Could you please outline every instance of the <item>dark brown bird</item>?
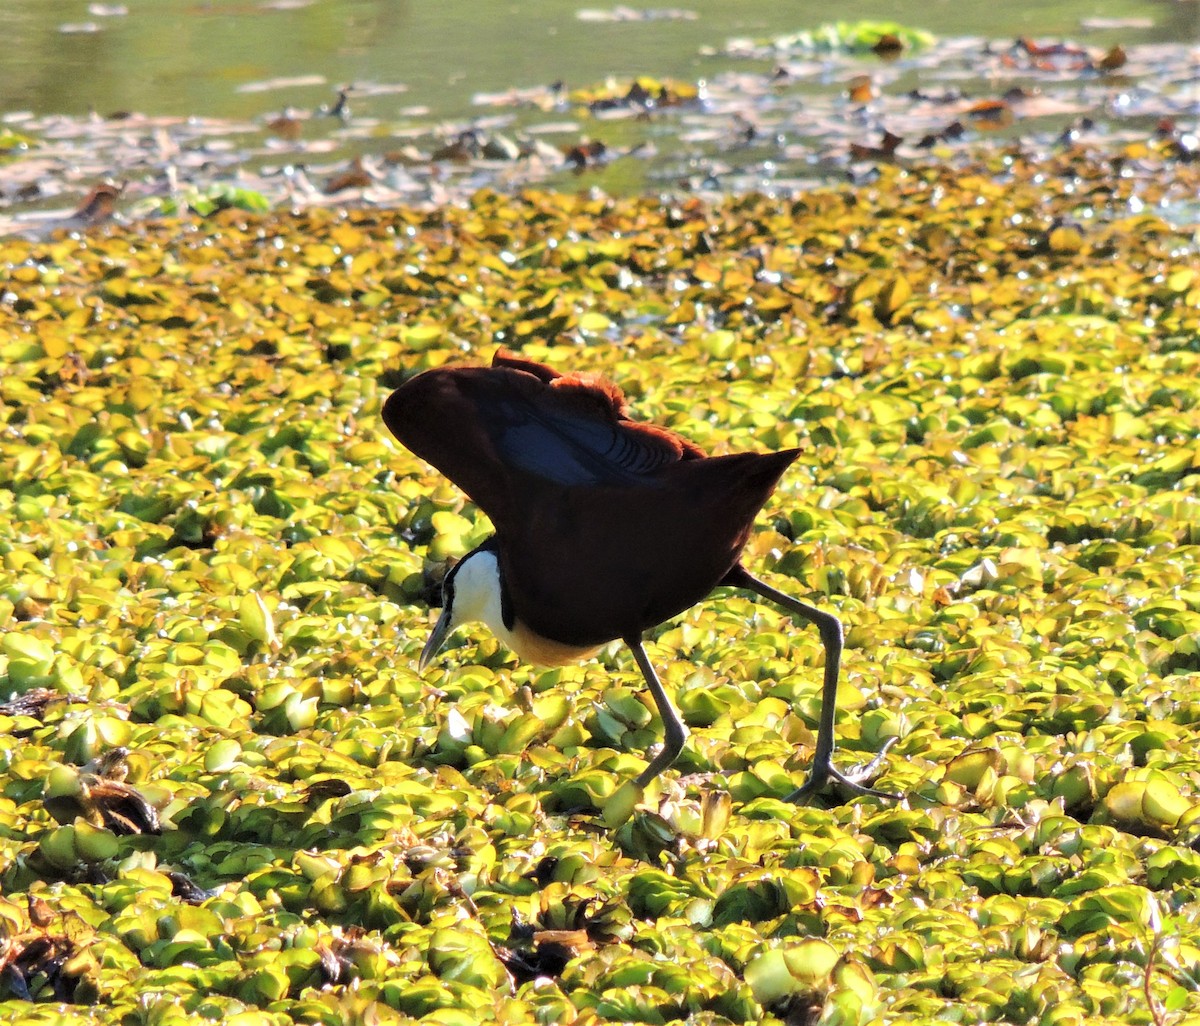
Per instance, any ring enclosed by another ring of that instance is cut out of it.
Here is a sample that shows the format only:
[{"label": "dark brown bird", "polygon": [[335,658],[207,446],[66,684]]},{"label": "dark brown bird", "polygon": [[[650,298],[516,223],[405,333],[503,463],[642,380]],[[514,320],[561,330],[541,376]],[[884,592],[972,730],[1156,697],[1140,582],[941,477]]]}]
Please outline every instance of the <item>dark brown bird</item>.
[{"label": "dark brown bird", "polygon": [[419,659],[423,669],[456,626],[480,619],[523,660],[556,666],[586,658],[617,638],[628,644],[655,700],[664,728],[664,746],[635,781],[643,788],[680,755],[687,732],[648,659],[642,643],[643,633],[704,599],[718,585],[744,589],[773,602],[819,628],[825,651],[822,709],[813,764],[807,782],[788,798],[801,802],[835,780],[857,794],[891,797],[859,783],[874,771],[884,752],[855,774],[843,774],[833,766],[835,702],[843,635],[839,619],[756,580],[738,561],[755,517],[800,450],[710,457],[692,443],[664,428],[629,420],[621,390],[601,378],[559,373],[499,350],[490,367],[443,367],[419,374],[394,391],[383,406],[384,423],[405,446],[452,479],[491,519],[496,533],[462,559],[445,577],[443,611]]}]

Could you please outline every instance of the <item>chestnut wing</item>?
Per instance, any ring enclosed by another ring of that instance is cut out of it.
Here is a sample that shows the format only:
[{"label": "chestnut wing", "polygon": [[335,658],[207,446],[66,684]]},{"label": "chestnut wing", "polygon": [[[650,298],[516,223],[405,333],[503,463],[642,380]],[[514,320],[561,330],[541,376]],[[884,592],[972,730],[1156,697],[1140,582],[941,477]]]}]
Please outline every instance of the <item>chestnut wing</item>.
[{"label": "chestnut wing", "polygon": [[525,522],[531,505],[544,501],[546,489],[610,486],[655,487],[659,471],[670,464],[702,455],[698,449],[667,430],[630,421],[624,414],[621,393],[609,384],[559,376],[545,367],[544,374],[532,373],[515,360],[501,358],[491,367],[438,368],[416,376],[396,390],[385,403],[382,416],[390,430],[411,451],[434,466],[462,488],[499,528]]}]

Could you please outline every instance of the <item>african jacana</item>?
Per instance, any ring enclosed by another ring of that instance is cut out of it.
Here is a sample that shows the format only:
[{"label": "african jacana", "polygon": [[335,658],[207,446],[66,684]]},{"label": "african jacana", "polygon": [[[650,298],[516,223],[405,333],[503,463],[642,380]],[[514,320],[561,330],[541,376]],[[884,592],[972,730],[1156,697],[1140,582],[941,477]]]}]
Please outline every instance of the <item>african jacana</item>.
[{"label": "african jacana", "polygon": [[552,666],[585,659],[616,638],[628,644],[656,703],[664,728],[664,745],[634,782],[641,788],[672,764],[681,752],[687,732],[648,659],[642,643],[643,633],[699,602],[718,586],[741,588],[772,601],[818,628],[825,652],[821,715],[813,763],[806,783],[788,797],[801,802],[834,780],[858,794],[893,798],[861,784],[885,753],[854,774],[843,774],[833,766],[835,701],[844,632],[839,619],[756,580],[738,561],[756,515],[800,450],[711,456],[668,429],[629,420],[621,390],[603,379],[559,373],[499,350],[490,367],[456,366],[429,370],[410,379],[390,395],[383,408],[384,423],[406,447],[452,479],[490,517],[496,533],[461,559],[444,578],[444,608],[419,659],[422,670],[454,629],[465,622],[482,620],[505,645],[526,661]]}]

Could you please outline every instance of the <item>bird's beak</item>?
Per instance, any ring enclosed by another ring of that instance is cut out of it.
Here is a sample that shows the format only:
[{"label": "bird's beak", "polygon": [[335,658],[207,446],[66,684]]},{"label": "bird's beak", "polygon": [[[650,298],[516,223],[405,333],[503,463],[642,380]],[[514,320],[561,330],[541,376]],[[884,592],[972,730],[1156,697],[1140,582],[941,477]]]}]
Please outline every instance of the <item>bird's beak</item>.
[{"label": "bird's beak", "polygon": [[435,625],[419,658],[418,665],[419,671],[423,671],[444,643],[451,631],[451,617],[449,608],[444,608]]}]

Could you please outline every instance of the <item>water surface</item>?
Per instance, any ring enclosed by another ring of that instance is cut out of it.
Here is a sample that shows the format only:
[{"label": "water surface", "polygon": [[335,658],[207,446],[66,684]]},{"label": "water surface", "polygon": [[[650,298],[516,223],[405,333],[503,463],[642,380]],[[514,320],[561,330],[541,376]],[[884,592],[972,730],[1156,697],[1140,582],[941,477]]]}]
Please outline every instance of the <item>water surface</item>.
[{"label": "water surface", "polygon": [[[1199,4],[1148,0],[1062,0],[1058,2],[973,0],[846,0],[836,5],[705,0],[681,4],[695,19],[603,24],[580,20],[578,11],[593,4],[547,0],[508,4],[457,0],[328,0],[271,3],[242,0],[126,0],[124,16],[96,15],[108,7],[79,0],[6,0],[0,7],[0,28],[5,40],[3,109],[78,115],[128,110],[149,114],[255,118],[273,103],[313,106],[329,100],[332,84],[347,82],[401,83],[407,91],[378,105],[379,116],[407,107],[427,107],[438,117],[456,118],[470,114],[473,94],[561,80],[574,87],[613,76],[641,74],[697,79],[720,69],[721,62],[699,56],[702,47],[720,47],[729,37],[771,35],[814,27],[834,14],[841,19],[892,19],[945,36],[976,35],[1000,40],[1020,35],[1067,37],[1098,46],[1196,39]],[[250,82],[317,76],[325,82],[289,88],[271,96],[238,90]],[[1090,28],[1092,19],[1137,23],[1138,27]]]}]

